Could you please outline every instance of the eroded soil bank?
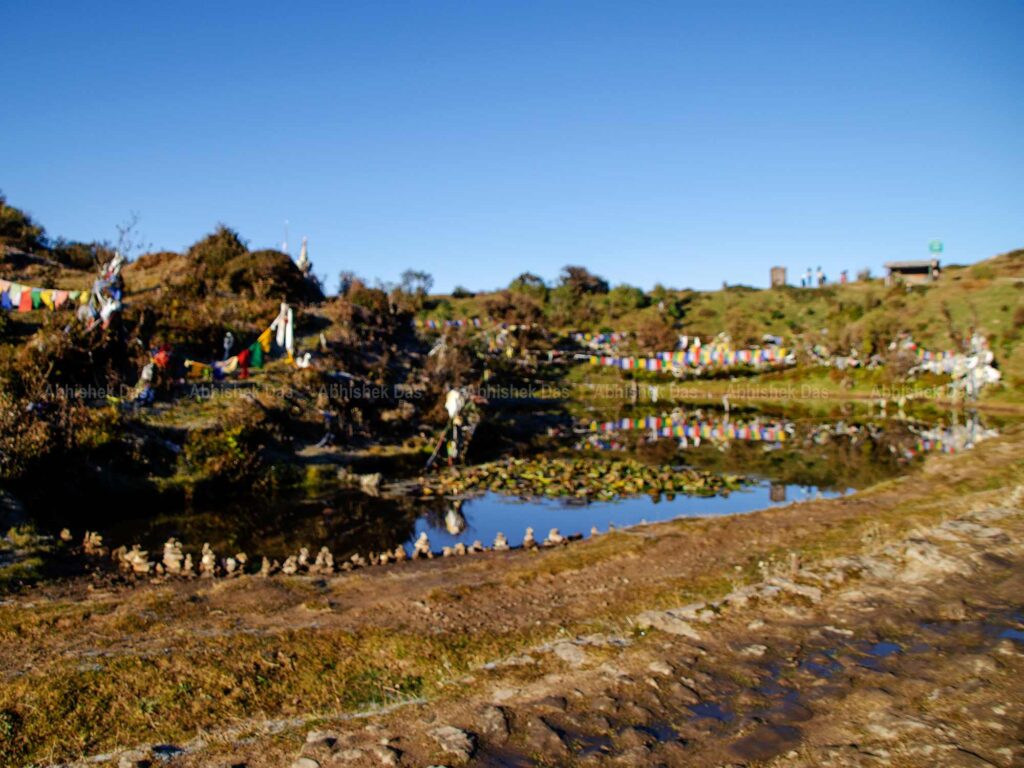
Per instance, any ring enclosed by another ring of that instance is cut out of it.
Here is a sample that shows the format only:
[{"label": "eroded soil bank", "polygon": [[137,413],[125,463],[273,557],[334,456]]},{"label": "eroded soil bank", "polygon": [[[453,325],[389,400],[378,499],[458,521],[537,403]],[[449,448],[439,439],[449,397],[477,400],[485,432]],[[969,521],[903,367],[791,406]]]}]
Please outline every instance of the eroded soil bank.
[{"label": "eroded soil bank", "polygon": [[645,765],[1015,765],[1024,759],[1024,695],[1020,688],[1024,623],[1024,435],[1016,429],[963,455],[931,457],[919,472],[841,499],[800,503],[746,516],[676,521],[601,536],[567,548],[408,563],[333,577],[137,583],[81,580],[36,587],[0,605],[0,655],[5,661],[0,697],[0,762],[13,765],[66,762],[100,755],[112,764],[223,765],[442,765],[622,764]]}]

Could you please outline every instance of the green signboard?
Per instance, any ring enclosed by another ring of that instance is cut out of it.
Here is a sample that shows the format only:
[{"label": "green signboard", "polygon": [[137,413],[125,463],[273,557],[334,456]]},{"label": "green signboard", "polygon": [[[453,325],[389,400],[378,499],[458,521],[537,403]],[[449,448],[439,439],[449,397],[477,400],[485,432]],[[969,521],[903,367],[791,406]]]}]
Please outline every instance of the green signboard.
[{"label": "green signboard", "polygon": [[931,253],[936,254],[943,252],[943,245],[942,241],[938,240],[934,240],[929,243],[929,249]]}]

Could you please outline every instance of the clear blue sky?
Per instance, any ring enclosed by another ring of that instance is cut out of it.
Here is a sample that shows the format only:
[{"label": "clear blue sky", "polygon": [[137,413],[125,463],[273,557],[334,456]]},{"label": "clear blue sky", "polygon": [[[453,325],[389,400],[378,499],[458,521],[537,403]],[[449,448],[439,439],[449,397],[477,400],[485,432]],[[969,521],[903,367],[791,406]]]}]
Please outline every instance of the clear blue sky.
[{"label": "clear blue sky", "polygon": [[704,0],[700,2],[222,2],[7,2],[0,15],[4,83],[0,119],[0,190],[43,223],[51,234],[77,239],[110,239],[131,210],[140,213],[142,234],[157,248],[183,249],[223,220],[257,247],[279,245],[288,218],[293,248],[308,234],[316,271],[333,291],[341,268],[390,281],[408,266],[430,271],[439,289],[496,287],[526,269],[552,279],[565,263],[584,264],[613,282],[718,288],[722,280],[765,285],[771,264],[787,265],[791,275],[820,263],[830,276],[896,258],[925,257],[932,237],[946,241],[946,261],[968,263],[1024,244],[1024,3],[1009,0],[886,2]]}]

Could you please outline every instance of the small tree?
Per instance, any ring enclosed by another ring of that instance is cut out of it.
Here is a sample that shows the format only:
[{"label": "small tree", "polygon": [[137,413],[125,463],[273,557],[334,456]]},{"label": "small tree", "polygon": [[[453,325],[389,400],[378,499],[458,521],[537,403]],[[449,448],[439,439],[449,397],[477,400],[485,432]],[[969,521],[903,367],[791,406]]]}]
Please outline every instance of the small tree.
[{"label": "small tree", "polygon": [[607,281],[581,266],[574,266],[570,265],[563,268],[560,278],[562,285],[568,287],[575,295],[580,296],[586,294],[605,294],[609,292],[609,286]]},{"label": "small tree", "polygon": [[538,322],[542,316],[541,306],[537,300],[528,294],[507,290],[503,290],[487,296],[483,301],[483,306],[488,317],[506,322],[521,324],[528,324]]},{"label": "small tree", "polygon": [[433,285],[434,281],[433,277],[427,272],[408,269],[402,272],[400,286],[401,290],[409,294],[422,298],[426,297],[429,293]]},{"label": "small tree", "polygon": [[544,280],[538,275],[528,272],[524,272],[517,276],[509,285],[509,290],[515,293],[525,294],[532,297],[542,303],[546,303],[548,296],[548,288]]},{"label": "small tree", "polygon": [[338,291],[339,295],[344,297],[348,295],[352,287],[358,278],[353,271],[344,270],[339,273],[339,286]]},{"label": "small tree", "polygon": [[116,227],[118,235],[114,248],[123,257],[127,260],[132,260],[136,255],[152,248],[152,244],[145,244],[139,230],[140,215],[136,212],[131,210],[127,219]]}]

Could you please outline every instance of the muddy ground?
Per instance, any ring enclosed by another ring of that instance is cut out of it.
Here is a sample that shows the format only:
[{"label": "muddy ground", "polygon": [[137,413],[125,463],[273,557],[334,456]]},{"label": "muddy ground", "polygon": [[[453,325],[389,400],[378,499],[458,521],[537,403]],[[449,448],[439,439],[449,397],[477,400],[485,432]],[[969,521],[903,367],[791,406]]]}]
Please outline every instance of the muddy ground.
[{"label": "muddy ground", "polygon": [[0,655],[5,660],[0,705],[7,741],[4,764],[55,763],[90,758],[111,764],[188,766],[373,765],[1015,765],[1024,763],[1024,467],[1024,437],[1019,431],[985,443],[968,455],[932,457],[921,471],[843,499],[796,504],[747,516],[674,522],[617,532],[557,550],[488,554],[375,568],[338,576],[121,584],[103,577],[37,587],[0,605]]}]

